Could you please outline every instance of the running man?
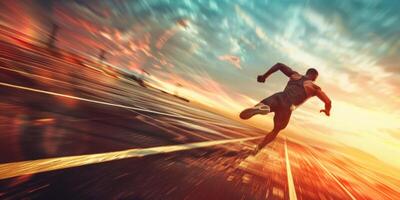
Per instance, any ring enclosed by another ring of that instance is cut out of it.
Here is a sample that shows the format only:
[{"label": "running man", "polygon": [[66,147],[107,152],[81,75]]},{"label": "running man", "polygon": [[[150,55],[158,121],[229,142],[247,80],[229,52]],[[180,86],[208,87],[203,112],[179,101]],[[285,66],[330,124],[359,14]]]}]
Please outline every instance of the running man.
[{"label": "running man", "polygon": [[278,63],[273,66],[264,74],[257,77],[257,82],[263,83],[270,75],[279,70],[290,79],[285,87],[284,91],[276,93],[271,96],[266,98],[256,105],[254,107],[243,110],[240,114],[240,119],[248,119],[257,114],[265,115],[271,112],[275,112],[274,119],[274,127],[272,131],[268,133],[260,144],[254,150],[253,154],[256,154],[276,137],[278,133],[286,127],[289,121],[292,111],[306,101],[310,97],[316,96],[325,103],[325,109],[320,110],[320,112],[324,112],[326,116],[330,116],[331,105],[331,101],[327,95],[321,90],[321,88],[314,83],[318,76],[318,71],[312,67],[306,71],[306,75],[302,75],[292,69],[284,64]]}]

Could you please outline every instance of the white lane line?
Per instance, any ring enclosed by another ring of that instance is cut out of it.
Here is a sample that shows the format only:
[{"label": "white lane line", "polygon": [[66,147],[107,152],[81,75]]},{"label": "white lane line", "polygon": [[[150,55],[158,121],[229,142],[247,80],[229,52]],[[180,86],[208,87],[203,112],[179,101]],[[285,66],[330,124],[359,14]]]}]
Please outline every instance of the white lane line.
[{"label": "white lane line", "polygon": [[181,116],[156,111],[141,108],[129,106],[118,104],[94,100],[80,97],[53,92],[48,91],[44,90],[36,89],[28,87],[1,82],[0,81],[0,85],[17,89],[25,90],[39,93],[68,98],[82,101],[105,105],[122,108],[133,110],[141,111],[144,112],[157,114],[172,117],[186,119],[193,120],[197,120],[190,117]]},{"label": "white lane line", "polygon": [[142,157],[150,155],[162,154],[179,151],[187,150],[231,143],[243,142],[260,138],[264,136],[259,136],[255,137],[251,137],[235,139],[219,140],[174,145],[170,145],[138,149],[131,149],[119,151],[103,153],[72,156],[34,160],[0,164],[0,180],[3,179],[15,177],[23,175],[32,174],[56,170],[93,164],[106,162],[124,159],[138,157]]},{"label": "white lane line", "polygon": [[[336,177],[336,176],[331,173],[316,157],[314,154],[314,153],[311,152],[311,154],[317,162],[321,167],[321,168],[325,170],[328,175],[335,180],[335,181],[345,192],[352,200],[356,200],[356,199],[347,189]],[[310,147],[309,147],[310,149],[312,148]]]},{"label": "white lane line", "polygon": [[58,96],[88,102],[104,105],[122,108],[150,113],[152,113],[165,116],[177,118],[190,120],[195,121],[199,121],[218,125],[221,125],[216,122],[209,121],[204,119],[200,119],[189,117],[188,117],[181,115],[176,115],[147,109],[143,108],[128,106],[112,103],[95,100],[80,97],[54,92],[27,87],[18,85],[11,84],[3,82],[0,82],[0,85],[17,89],[46,94],[54,96]]},{"label": "white lane line", "polygon": [[286,164],[287,174],[288,186],[289,196],[289,200],[297,200],[297,197],[295,188],[293,178],[292,176],[290,163],[288,155],[287,142],[286,143],[287,138],[285,138],[285,152]]}]

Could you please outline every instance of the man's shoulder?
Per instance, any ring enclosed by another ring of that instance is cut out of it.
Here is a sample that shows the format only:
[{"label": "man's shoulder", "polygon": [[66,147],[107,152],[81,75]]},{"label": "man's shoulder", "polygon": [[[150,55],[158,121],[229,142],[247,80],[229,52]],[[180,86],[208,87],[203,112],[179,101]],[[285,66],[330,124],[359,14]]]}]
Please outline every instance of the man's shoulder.
[{"label": "man's shoulder", "polygon": [[304,86],[311,89],[316,90],[320,90],[321,88],[314,82],[310,80],[305,80],[304,82]]},{"label": "man's shoulder", "polygon": [[321,87],[320,87],[315,83],[311,81],[311,83],[312,87],[316,90],[321,90]]},{"label": "man's shoulder", "polygon": [[290,76],[291,81],[292,80],[298,80],[302,78],[304,76],[300,74],[301,73],[295,72]]}]

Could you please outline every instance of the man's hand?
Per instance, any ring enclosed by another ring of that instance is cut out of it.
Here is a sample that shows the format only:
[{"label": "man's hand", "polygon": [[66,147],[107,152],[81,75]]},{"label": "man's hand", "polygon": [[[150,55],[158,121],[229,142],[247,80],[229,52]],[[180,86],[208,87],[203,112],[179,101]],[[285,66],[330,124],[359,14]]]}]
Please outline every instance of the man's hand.
[{"label": "man's hand", "polygon": [[330,112],[324,109],[320,110],[320,113],[323,112],[324,112],[326,116],[330,116]]},{"label": "man's hand", "polygon": [[267,78],[263,75],[259,75],[257,78],[257,81],[261,83],[264,83],[266,79]]}]

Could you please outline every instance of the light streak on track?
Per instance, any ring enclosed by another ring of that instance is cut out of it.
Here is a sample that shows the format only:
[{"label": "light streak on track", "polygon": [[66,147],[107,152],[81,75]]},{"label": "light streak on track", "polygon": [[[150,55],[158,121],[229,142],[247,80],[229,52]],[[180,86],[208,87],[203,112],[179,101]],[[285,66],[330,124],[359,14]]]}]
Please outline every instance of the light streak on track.
[{"label": "light streak on track", "polygon": [[[104,94],[106,94],[108,93],[98,89],[94,89],[86,86],[75,85],[71,83],[64,81],[51,78],[39,75],[34,74],[30,74],[30,73],[18,70],[12,69],[7,68],[3,67],[0,66],[0,69],[9,71],[16,72],[20,74],[22,74],[28,77],[41,78],[39,79],[49,80],[55,82],[61,83],[67,85],[73,86],[74,87],[78,87],[82,89],[90,90],[96,92]],[[138,105],[136,108],[138,108],[140,107]],[[143,109],[145,108],[141,107],[140,108],[144,108]]]},{"label": "light streak on track", "polygon": [[0,81],[0,85],[7,87],[34,92],[45,94],[73,99],[93,103],[110,106],[122,108],[139,111],[167,116],[172,117],[185,119],[194,120],[196,120],[190,117],[181,116],[155,111],[142,108],[135,107],[124,105],[106,102],[90,99],[75,96],[54,92],[43,90],[28,87],[1,82]]},{"label": "light streak on track", "polygon": [[[330,177],[335,180],[335,181],[346,193],[352,200],[356,200],[356,199],[347,189],[336,177],[336,176],[331,173],[315,156],[313,152],[311,152],[311,154],[317,162],[321,167],[321,168],[325,170]],[[311,151],[311,147],[309,147]]]},{"label": "light streak on track", "polygon": [[[144,112],[156,114],[171,117],[190,120],[197,121],[205,121],[205,122],[219,125],[220,123],[213,122],[208,120],[194,118],[181,115],[171,114],[166,113],[147,109],[143,107],[135,107],[124,105],[96,100],[79,97],[60,93],[43,90],[28,87],[2,82],[0,82],[0,85],[17,89],[23,90],[40,93],[50,95],[63,97],[88,102],[104,105],[122,108],[130,110],[134,110]],[[17,70],[9,70],[12,71],[19,71]],[[40,76],[38,75],[31,75],[34,76]],[[40,77],[42,78],[46,78],[48,77]],[[226,126],[226,124],[223,125]]]},{"label": "light streak on track", "polygon": [[[161,120],[158,120],[156,119],[136,111],[130,110],[130,111],[140,115],[148,119],[150,119],[150,121],[149,120],[142,120],[143,122],[159,128],[170,134],[175,136],[177,140],[182,140],[186,137],[183,134],[173,131],[168,128],[167,128],[162,125],[166,125],[167,123]],[[210,139],[201,134],[198,134],[194,131],[188,131],[184,129],[168,124],[168,126],[180,130],[181,132],[185,132],[186,134],[193,135],[199,138],[206,139],[204,140],[208,140]],[[151,121],[155,121],[157,123],[151,122]]]},{"label": "light streak on track", "polygon": [[[47,77],[34,74],[31,74],[23,71],[12,69],[7,68],[3,67],[0,66],[0,69],[5,70],[16,72],[22,74],[26,76],[35,77],[37,77],[43,79],[70,85],[74,85],[71,83]],[[182,135],[175,133],[174,132],[167,129],[163,129],[167,132],[169,132],[172,134],[177,135],[177,138],[182,137]],[[93,91],[105,93],[105,92],[96,90],[88,87],[82,86],[78,86],[89,90],[93,90]],[[195,135],[200,138],[207,139],[205,140],[210,139],[205,137],[200,134],[196,134],[193,132],[190,134]],[[131,109],[127,109],[130,111],[140,115],[149,117],[139,112],[137,112]],[[226,138],[230,138],[229,137],[218,132],[214,132]],[[207,120],[195,119],[194,118],[190,120],[196,120],[205,121]],[[136,108],[145,109],[144,107],[136,106]],[[153,120],[160,122],[158,123],[162,123],[162,121],[154,119]],[[181,115],[177,116],[181,118]],[[207,123],[212,123],[208,121],[207,121]],[[182,122],[180,123],[184,123],[186,122]],[[225,126],[227,125],[225,124],[224,124]],[[150,122],[145,122],[148,123]]]},{"label": "light streak on track", "polygon": [[230,143],[238,143],[261,138],[262,136],[258,136],[254,137],[251,137],[235,139],[219,140],[199,142],[183,144],[162,146],[137,149],[130,149],[121,151],[93,154],[72,156],[52,158],[17,162],[0,164],[0,180],[19,176],[62,169],[87,165],[112,161],[130,158],[141,157],[152,155],[168,153],[179,151],[201,148]]},{"label": "light streak on track", "polygon": [[287,140],[285,137],[285,144],[284,142],[285,152],[286,165],[287,173],[288,185],[289,195],[289,199],[292,200],[297,200],[297,197],[294,185],[293,176],[292,176],[290,163],[288,155],[287,143],[286,140]]},{"label": "light streak on track", "polygon": [[[66,84],[73,85],[73,84],[55,79],[50,78],[43,76],[33,74],[29,74],[29,73],[13,69],[5,68],[0,66],[0,69],[11,71],[26,75],[27,76],[36,77],[61,83]],[[105,93],[106,92],[98,91],[97,90],[87,87],[83,86],[79,86],[81,87],[89,90],[93,90],[99,92]],[[196,135],[197,137],[205,139],[210,139],[198,134],[192,133],[192,135]],[[182,137],[182,136],[167,129],[163,129],[167,132],[174,133],[172,134],[179,135],[176,137]],[[127,109],[130,111],[140,115],[145,116],[145,115],[139,112],[137,112],[131,109]],[[206,120],[197,119],[193,118],[190,120],[195,120],[204,121]],[[142,109],[146,109],[143,107],[138,106],[135,108]],[[182,115],[176,115],[176,117],[182,118]],[[222,134],[225,138],[229,138],[221,133],[218,133],[216,134]],[[161,123],[162,123],[161,121],[154,119],[152,119]],[[213,123],[208,121],[207,121],[207,123]],[[180,122],[183,123],[185,122]],[[146,117],[148,117],[147,115]],[[161,128],[160,126],[159,128]]]}]

